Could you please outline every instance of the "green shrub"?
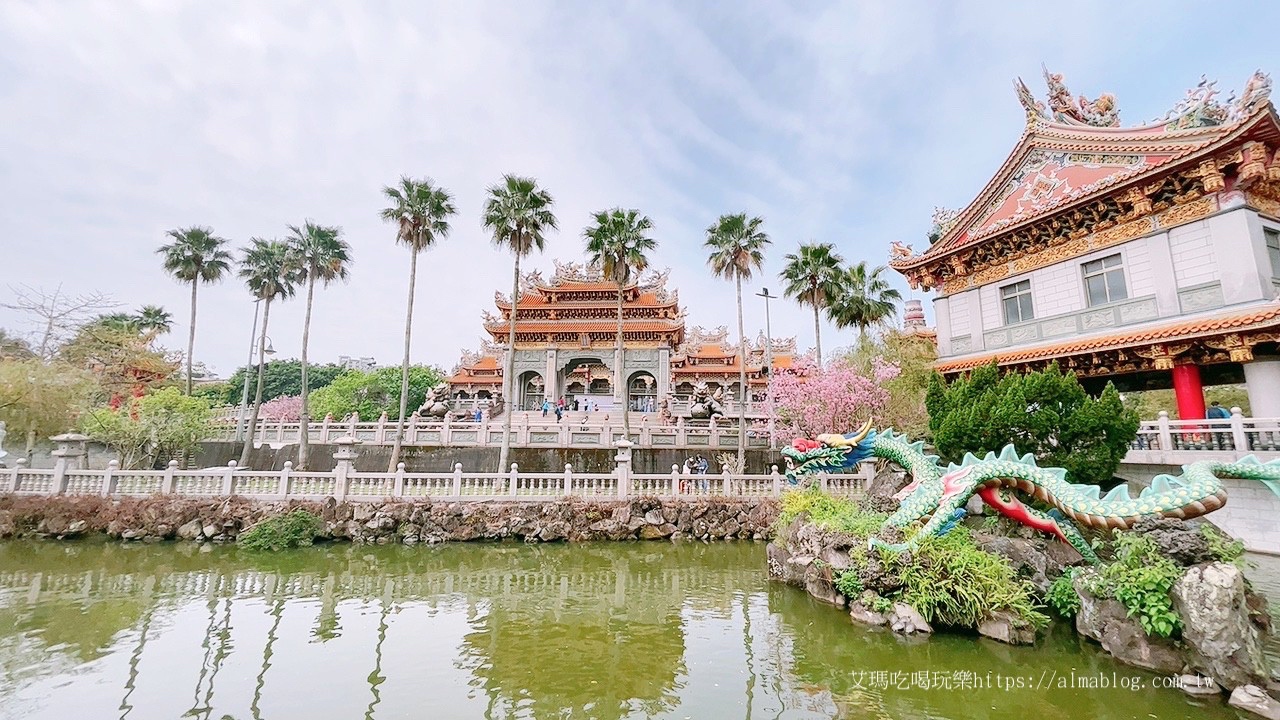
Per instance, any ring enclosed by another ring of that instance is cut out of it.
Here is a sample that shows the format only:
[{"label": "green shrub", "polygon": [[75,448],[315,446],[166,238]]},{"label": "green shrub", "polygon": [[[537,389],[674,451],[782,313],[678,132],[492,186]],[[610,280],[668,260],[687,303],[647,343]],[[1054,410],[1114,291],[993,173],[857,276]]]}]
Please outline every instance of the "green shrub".
[{"label": "green shrub", "polygon": [[198,397],[187,397],[171,386],[134,399],[118,408],[101,408],[85,414],[81,419],[81,429],[92,438],[117,452],[123,469],[152,469],[183,453],[198,452],[201,441],[211,435],[211,412],[208,401]]},{"label": "green shrub", "polygon": [[834,584],[836,589],[844,596],[850,598],[855,598],[862,594],[864,588],[860,577],[855,568],[838,573],[835,577]]},{"label": "green shrub", "polygon": [[1184,570],[1170,559],[1162,555],[1152,538],[1131,533],[1119,533],[1114,542],[1115,560],[1102,566],[1099,572],[1088,579],[1086,588],[1097,597],[1117,599],[1125,607],[1130,617],[1137,617],[1146,634],[1162,637],[1170,637],[1180,630],[1181,620],[1174,609],[1169,592]]},{"label": "green shrub", "polygon": [[1025,374],[1009,373],[1002,376],[999,369],[993,364],[977,368],[967,377],[961,377],[948,384],[936,374],[930,382],[926,402],[929,413],[929,428],[941,458],[958,463],[967,451],[980,456],[1012,443],[1020,453],[1032,453],[1043,466],[1065,467],[1072,483],[1109,483],[1135,436],[1139,422],[1136,412],[1125,408],[1115,387],[1109,383],[1097,399],[1089,396],[1072,373],[1062,373],[1055,364],[1043,371]]},{"label": "green shrub", "polygon": [[1243,557],[1245,550],[1244,545],[1241,541],[1234,539],[1208,524],[1201,524],[1200,529],[1201,534],[1206,538],[1210,551],[1218,561],[1229,563],[1235,563]]},{"label": "green shrub", "polygon": [[[339,376],[326,386],[311,392],[309,398],[309,411],[314,418],[322,418],[329,414],[337,421],[356,411],[362,421],[376,421],[382,412],[386,412],[389,420],[399,419],[399,403],[401,380],[401,368],[395,367],[366,372],[351,370]],[[409,376],[408,412],[413,412],[425,401],[427,391],[444,380],[445,374],[438,368],[422,366],[411,366]]]},{"label": "green shrub", "polygon": [[310,546],[323,527],[323,521],[314,514],[302,509],[296,509],[289,513],[266,519],[253,526],[239,536],[237,542],[243,548],[258,551],[277,551],[302,546]]},{"label": "green shrub", "polygon": [[1046,602],[1051,607],[1061,616],[1068,619],[1073,618],[1081,608],[1081,600],[1073,585],[1074,568],[1069,568],[1051,584],[1046,594]]}]

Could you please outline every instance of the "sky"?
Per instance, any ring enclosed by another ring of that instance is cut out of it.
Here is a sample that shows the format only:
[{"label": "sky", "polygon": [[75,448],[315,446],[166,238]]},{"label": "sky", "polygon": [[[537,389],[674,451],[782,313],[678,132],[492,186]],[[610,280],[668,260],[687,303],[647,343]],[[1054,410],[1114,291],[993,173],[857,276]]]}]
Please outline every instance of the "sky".
[{"label": "sky", "polygon": [[[713,278],[706,267],[705,230],[721,213],[759,214],[772,241],[763,272],[744,288],[746,333],[752,338],[764,328],[763,286],[778,294],[783,256],[804,242],[830,242],[848,260],[885,264],[891,240],[924,248],[934,206],[964,207],[983,186],[1018,140],[1025,119],[1010,83],[1019,76],[1043,96],[1042,62],[1079,95],[1116,94],[1125,126],[1162,116],[1206,73],[1225,94],[1241,88],[1253,70],[1280,71],[1274,40],[1280,6],[1258,3],[1139,2],[1007,3],[875,2],[539,2],[245,2],[5,0],[0,7],[0,304],[12,301],[15,285],[109,294],[125,308],[160,303],[174,315],[175,327],[160,343],[185,350],[190,289],[164,275],[156,250],[173,228],[205,224],[240,248],[252,237],[280,237],[306,219],[341,227],[353,250],[351,278],[317,293],[309,355],[315,363],[362,355],[392,366],[401,360],[409,256],[380,217],[383,187],[403,177],[430,177],[453,193],[458,210],[449,237],[420,257],[412,361],[450,367],[484,338],[480,312],[510,288],[512,256],[494,248],[479,219],[486,189],[507,173],[532,176],[553,195],[560,228],[524,266],[550,274],[553,259],[580,260],[591,211],[635,207],[654,221],[654,267],[670,269],[690,326],[736,326],[733,283]],[[223,377],[247,360],[254,303],[241,281],[200,287],[195,357]],[[293,299],[273,309],[268,334],[280,359],[299,355],[304,303]],[[771,302],[772,333],[812,346],[812,312],[784,299]],[[824,349],[850,344],[856,331],[823,326]],[[28,331],[23,315],[0,307],[0,329]],[[929,300],[889,273],[904,296]]]}]

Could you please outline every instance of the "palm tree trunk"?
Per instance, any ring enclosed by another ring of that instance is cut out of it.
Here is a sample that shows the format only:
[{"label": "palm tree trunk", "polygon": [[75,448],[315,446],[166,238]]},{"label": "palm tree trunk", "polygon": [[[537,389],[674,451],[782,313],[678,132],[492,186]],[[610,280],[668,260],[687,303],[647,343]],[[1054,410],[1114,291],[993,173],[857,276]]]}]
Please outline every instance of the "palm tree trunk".
[{"label": "palm tree trunk", "polygon": [[815,342],[818,367],[822,368],[822,348],[820,338],[820,324],[819,305],[815,302],[813,308],[814,316]]},{"label": "palm tree trunk", "polygon": [[186,363],[186,392],[187,396],[191,396],[193,389],[193,382],[192,378],[193,366],[193,353],[195,334],[195,330],[197,307],[197,290],[199,281],[198,277],[192,280],[190,321],[189,328],[189,333]]},{"label": "palm tree trunk", "polygon": [[509,397],[505,397],[503,436],[500,453],[498,473],[505,473],[510,452],[511,438],[511,421],[514,408],[514,399],[517,394],[517,380],[514,376],[515,345],[517,312],[520,274],[519,272],[521,256],[517,249],[515,257],[507,353],[504,374],[508,387]]},{"label": "palm tree trunk", "polygon": [[309,451],[309,407],[308,358],[309,328],[311,319],[314,289],[314,270],[308,273],[308,286],[305,311],[300,363],[301,387],[300,435],[297,470],[302,470],[306,468]]},{"label": "palm tree trunk", "polygon": [[258,349],[258,366],[255,396],[247,428],[247,433],[239,462],[240,467],[247,467],[250,453],[253,447],[257,421],[258,421],[264,388],[264,361],[271,296],[264,299],[262,329],[259,336]]},{"label": "palm tree trunk", "polygon": [[407,413],[412,322],[416,280],[416,267],[418,252],[417,248],[411,248],[411,260],[406,317],[404,351],[401,370],[401,383],[399,405],[399,415],[393,449],[388,468],[388,472],[395,472],[398,466],[402,445],[402,440],[405,417]]},{"label": "palm tree trunk", "polygon": [[744,322],[741,286],[741,274],[735,274],[735,280],[739,337],[738,351],[740,371],[740,388],[738,396],[739,412],[739,423],[737,437],[737,465],[736,472],[743,472],[745,468],[746,402],[748,396],[745,363],[746,363]]},{"label": "palm tree trunk", "polygon": [[617,362],[621,364],[619,376],[622,386],[623,409],[622,413],[623,437],[629,441],[630,437],[629,428],[629,392],[628,381],[625,375],[625,366],[623,359],[623,285],[619,283],[617,309],[617,325],[616,352]]}]

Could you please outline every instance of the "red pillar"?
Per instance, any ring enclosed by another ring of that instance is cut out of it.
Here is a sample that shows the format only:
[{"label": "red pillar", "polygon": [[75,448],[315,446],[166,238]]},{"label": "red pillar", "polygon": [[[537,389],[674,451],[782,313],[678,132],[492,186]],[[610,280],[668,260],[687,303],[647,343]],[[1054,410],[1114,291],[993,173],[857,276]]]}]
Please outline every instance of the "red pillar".
[{"label": "red pillar", "polygon": [[1172,371],[1172,378],[1179,418],[1184,420],[1193,419],[1204,419],[1206,415],[1203,389],[1198,365],[1192,364],[1181,364],[1175,366]]}]

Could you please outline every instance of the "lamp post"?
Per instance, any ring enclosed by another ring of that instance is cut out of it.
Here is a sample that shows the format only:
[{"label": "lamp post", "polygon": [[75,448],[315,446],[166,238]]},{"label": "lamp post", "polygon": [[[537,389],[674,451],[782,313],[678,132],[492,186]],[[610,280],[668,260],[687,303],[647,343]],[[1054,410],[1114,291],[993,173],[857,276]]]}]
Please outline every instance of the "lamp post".
[{"label": "lamp post", "polygon": [[766,324],[766,346],[765,350],[766,390],[766,411],[768,415],[768,425],[770,448],[773,449],[775,445],[774,434],[774,417],[771,384],[773,369],[773,363],[769,301],[778,297],[770,294],[768,287],[755,295],[765,298]]},{"label": "lamp post", "polygon": [[[242,392],[242,400],[240,404],[237,421],[236,441],[241,443],[244,439],[247,407],[249,397],[249,388],[250,384],[249,373],[249,368],[254,366],[254,348],[257,338],[257,326],[261,299],[255,301],[254,319],[249,354],[245,370],[245,375]],[[275,352],[268,337],[266,346],[262,355],[273,355]],[[264,362],[265,358],[260,356],[257,364]]]}]

